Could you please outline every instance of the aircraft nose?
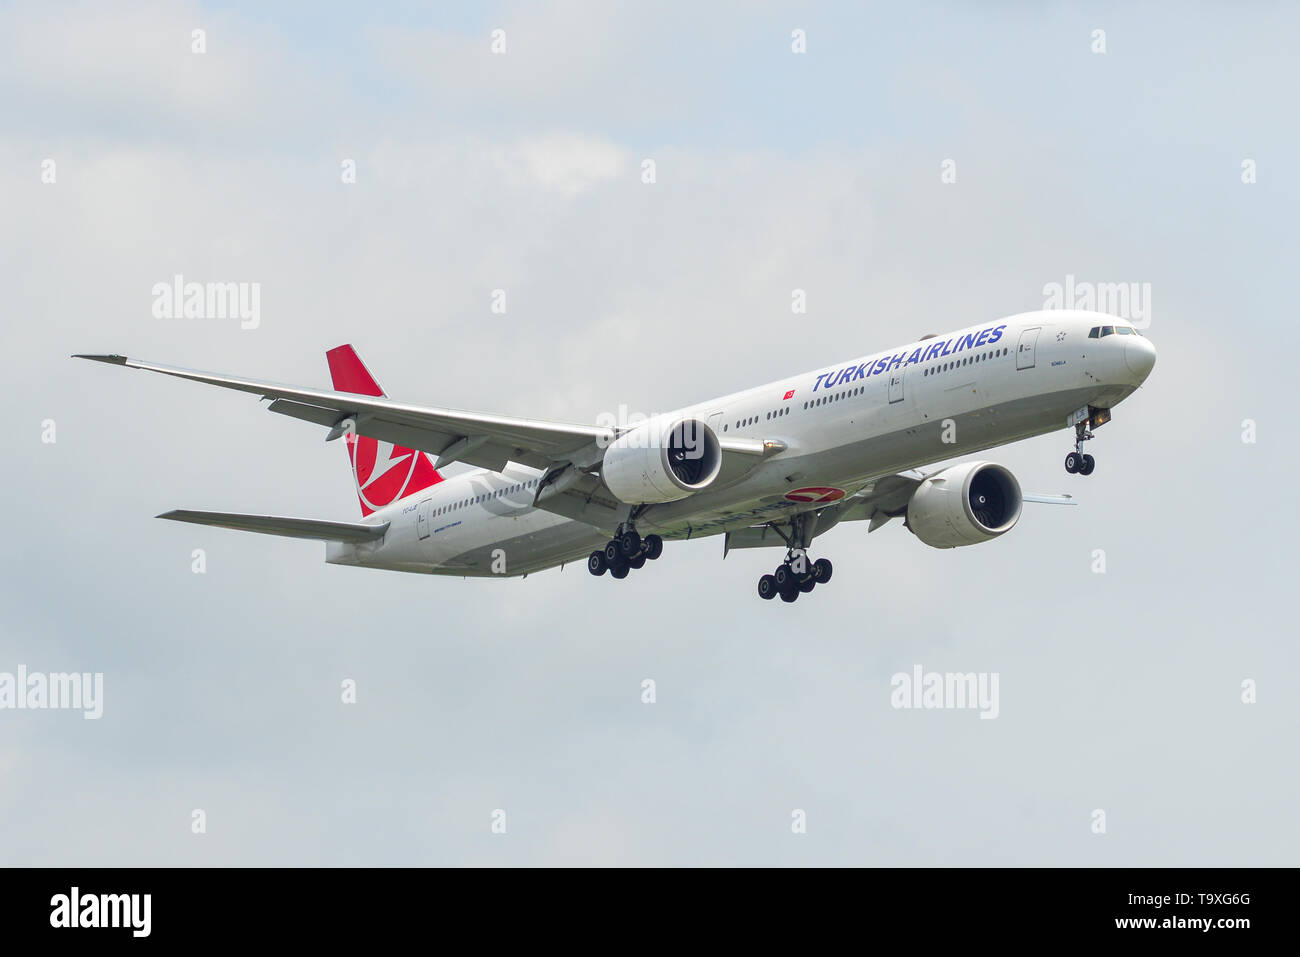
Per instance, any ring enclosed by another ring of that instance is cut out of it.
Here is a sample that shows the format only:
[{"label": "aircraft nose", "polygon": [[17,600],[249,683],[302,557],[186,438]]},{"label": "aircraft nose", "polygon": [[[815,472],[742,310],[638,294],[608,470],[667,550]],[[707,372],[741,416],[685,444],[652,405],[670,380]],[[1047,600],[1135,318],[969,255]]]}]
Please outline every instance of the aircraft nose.
[{"label": "aircraft nose", "polygon": [[1153,344],[1146,337],[1136,336],[1130,336],[1125,346],[1125,361],[1129,370],[1136,378],[1139,384],[1147,378],[1154,366],[1156,358],[1156,351]]}]

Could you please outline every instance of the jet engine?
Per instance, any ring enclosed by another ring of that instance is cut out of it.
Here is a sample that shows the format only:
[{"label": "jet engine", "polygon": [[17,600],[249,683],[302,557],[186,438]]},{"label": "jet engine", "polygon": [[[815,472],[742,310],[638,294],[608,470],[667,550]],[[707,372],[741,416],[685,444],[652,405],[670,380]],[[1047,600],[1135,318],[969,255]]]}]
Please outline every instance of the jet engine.
[{"label": "jet engine", "polygon": [[718,475],[722,462],[722,450],[717,436],[707,424],[697,419],[653,418],[619,436],[605,451],[600,471],[605,484],[618,499],[629,504],[665,503],[679,500],[708,487]]},{"label": "jet engine", "polygon": [[923,543],[936,548],[951,548],[975,544],[990,540],[1010,530],[1020,518],[1023,501],[1019,483],[1012,473],[1003,466],[986,462],[971,462],[950,467],[925,480],[912,495],[907,508],[907,526]]}]

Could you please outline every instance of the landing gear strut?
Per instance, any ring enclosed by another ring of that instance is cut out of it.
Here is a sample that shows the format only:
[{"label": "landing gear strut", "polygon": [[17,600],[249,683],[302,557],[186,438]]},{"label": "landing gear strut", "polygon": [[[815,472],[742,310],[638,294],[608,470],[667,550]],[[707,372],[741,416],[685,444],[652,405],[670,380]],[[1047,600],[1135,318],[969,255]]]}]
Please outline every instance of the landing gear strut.
[{"label": "landing gear strut", "polygon": [[813,562],[808,559],[807,548],[814,531],[816,516],[810,512],[795,517],[792,521],[792,535],[786,540],[789,547],[784,561],[772,574],[761,576],[758,585],[758,595],[766,601],[778,596],[786,603],[795,601],[800,594],[811,592],[816,585],[829,583],[834,569],[829,559],[822,558]]},{"label": "landing gear strut", "polygon": [[816,585],[829,583],[833,573],[833,564],[827,559],[823,558],[810,562],[805,548],[791,548],[787,553],[785,561],[771,574],[761,576],[758,585],[758,592],[761,599],[770,600],[778,596],[785,602],[793,602],[802,594],[811,592]]},{"label": "landing gear strut", "polygon": [[1092,474],[1095,467],[1095,460],[1093,456],[1082,452],[1083,443],[1094,438],[1093,433],[1088,429],[1091,419],[1085,418],[1075,423],[1076,436],[1075,443],[1075,450],[1067,455],[1064,462],[1066,471],[1071,474],[1080,474],[1086,476]]},{"label": "landing gear strut", "polygon": [[588,559],[588,569],[593,576],[601,576],[608,570],[614,579],[626,578],[630,571],[642,568],[646,562],[658,559],[663,553],[663,539],[654,533],[642,538],[630,521],[619,526],[614,537],[601,549],[592,552]]}]

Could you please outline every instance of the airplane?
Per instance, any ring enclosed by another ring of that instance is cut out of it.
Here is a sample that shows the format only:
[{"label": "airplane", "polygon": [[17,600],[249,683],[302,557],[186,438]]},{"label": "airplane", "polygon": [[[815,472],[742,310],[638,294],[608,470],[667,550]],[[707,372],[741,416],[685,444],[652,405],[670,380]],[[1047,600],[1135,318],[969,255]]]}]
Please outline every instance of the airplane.
[{"label": "airplane", "polygon": [[[1099,312],[1053,310],[1025,313],[915,341],[670,412],[612,424],[585,425],[402,403],[388,398],[350,344],[327,351],[333,390],[303,388],[140,361],[120,355],[73,356],[173,376],[259,395],[273,412],[322,426],[327,442],[344,437],[363,519],[357,523],[176,509],[157,518],[325,542],[327,563],[428,574],[485,577],[520,577],[585,558],[591,574],[621,579],[662,556],[665,542],[722,535],[724,559],[732,548],[784,547],[784,561],[758,581],[759,597],[790,602],[832,579],[832,562],[807,555],[813,541],[843,522],[866,521],[868,533],[897,517],[923,544],[940,549],[992,541],[1017,525],[1024,502],[1073,504],[1071,495],[1025,495],[1010,469],[981,459],[933,467],[955,458],[1064,428],[1073,429],[1074,447],[1065,458],[1066,472],[1088,476],[1096,460],[1082,449],[1115,408],[1143,384],[1155,365],[1156,348],[1132,323]],[[446,478],[441,470],[456,462],[474,469]]]}]

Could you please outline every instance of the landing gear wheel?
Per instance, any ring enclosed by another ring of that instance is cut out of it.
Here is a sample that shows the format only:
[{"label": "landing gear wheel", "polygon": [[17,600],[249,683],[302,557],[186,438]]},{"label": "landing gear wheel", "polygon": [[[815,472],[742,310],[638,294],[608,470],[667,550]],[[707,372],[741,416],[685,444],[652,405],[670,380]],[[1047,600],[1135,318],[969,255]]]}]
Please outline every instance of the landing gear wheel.
[{"label": "landing gear wheel", "polygon": [[628,530],[618,537],[618,545],[624,557],[630,559],[641,551],[642,543],[640,535],[636,531]]},{"label": "landing gear wheel", "polygon": [[1077,452],[1070,452],[1065,459],[1065,469],[1068,473],[1073,474],[1078,473],[1083,463],[1083,456]]},{"label": "landing gear wheel", "polygon": [[627,577],[630,571],[630,566],[624,562],[620,561],[619,563],[610,565],[609,570],[612,577],[616,579],[623,579]]},{"label": "landing gear wheel", "polygon": [[1082,457],[1082,461],[1078,470],[1080,475],[1090,475],[1094,471],[1095,465],[1095,460],[1093,456],[1085,453]]},{"label": "landing gear wheel", "polygon": [[778,588],[784,592],[789,586],[795,585],[793,573],[789,565],[784,563],[778,567],[772,575]]},{"label": "landing gear wheel", "polygon": [[608,570],[609,566],[604,553],[602,550],[596,550],[590,554],[587,565],[589,572],[594,576],[598,577],[602,575]]},{"label": "landing gear wheel", "polygon": [[650,534],[645,537],[643,541],[643,547],[646,558],[652,561],[657,559],[662,555],[664,544],[662,538],[656,534]]},{"label": "landing gear wheel", "polygon": [[813,563],[813,577],[817,584],[826,584],[831,580],[833,569],[832,563],[828,559],[822,558]]},{"label": "landing gear wheel", "polygon": [[640,553],[627,560],[627,564],[631,569],[636,570],[642,568],[648,559],[644,553]]},{"label": "landing gear wheel", "polygon": [[612,540],[604,547],[604,555],[608,566],[612,568],[623,561],[623,557],[618,541]]},{"label": "landing gear wheel", "polygon": [[758,592],[760,597],[765,600],[770,600],[777,596],[778,590],[775,579],[772,575],[764,575],[759,579],[758,586]]},{"label": "landing gear wheel", "polygon": [[779,590],[780,597],[783,602],[790,603],[794,602],[800,593],[798,586],[794,585],[789,585]]},{"label": "landing gear wheel", "polygon": [[817,583],[813,576],[810,576],[798,585],[799,589],[801,593],[808,593],[813,590]]}]

